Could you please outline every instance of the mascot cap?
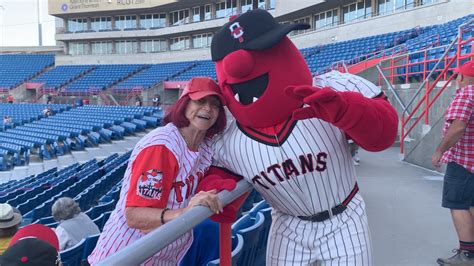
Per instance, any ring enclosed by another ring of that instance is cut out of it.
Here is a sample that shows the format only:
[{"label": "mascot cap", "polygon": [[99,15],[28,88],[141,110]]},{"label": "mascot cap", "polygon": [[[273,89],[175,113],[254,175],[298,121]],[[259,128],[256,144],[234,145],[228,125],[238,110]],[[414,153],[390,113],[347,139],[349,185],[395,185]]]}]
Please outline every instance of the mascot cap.
[{"label": "mascot cap", "polygon": [[187,95],[193,100],[199,100],[205,97],[210,95],[214,95],[218,97],[222,104],[224,105],[225,101],[220,92],[219,86],[217,84],[213,79],[204,77],[193,77],[187,84],[180,97]]},{"label": "mascot cap", "polygon": [[241,49],[252,50],[261,50],[269,48],[276,44],[292,30],[300,30],[307,29],[311,26],[305,23],[289,24],[279,24],[270,13],[264,10],[256,9],[242,14],[226,24],[216,32],[212,40],[211,47],[212,60],[217,61],[223,58],[228,54]]}]

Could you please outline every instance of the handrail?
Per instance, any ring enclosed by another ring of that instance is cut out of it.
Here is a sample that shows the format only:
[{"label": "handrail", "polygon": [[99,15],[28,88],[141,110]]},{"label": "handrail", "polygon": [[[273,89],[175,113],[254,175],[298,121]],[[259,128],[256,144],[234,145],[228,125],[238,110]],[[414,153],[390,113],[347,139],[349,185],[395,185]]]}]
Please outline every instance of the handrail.
[{"label": "handrail", "polygon": [[[432,74],[433,74],[440,63],[446,56],[453,45],[457,42],[458,38],[455,38],[448,47],[432,69],[420,85],[416,92],[413,96],[409,103],[407,104],[406,108],[407,108],[414,102],[416,98],[423,88],[428,81]],[[445,71],[446,69],[446,67],[450,66],[452,63],[452,62],[445,66]],[[456,58],[456,54],[451,61]],[[416,111],[417,110],[412,110],[412,112]],[[406,109],[405,109],[404,112],[408,110]],[[459,37],[459,36],[460,35],[456,36]],[[441,76],[443,75],[438,75]]]},{"label": "handrail", "polygon": [[[429,110],[448,85],[454,78],[453,74],[449,78],[445,79],[445,83],[442,87],[436,94],[430,102],[429,96],[442,77],[446,75],[452,64],[456,61],[456,67],[459,67],[460,60],[465,57],[472,57],[474,51],[470,51],[472,55],[461,56],[461,51],[462,45],[473,41],[474,37],[464,41],[462,40],[463,32],[463,27],[473,22],[474,22],[474,18],[458,26],[458,33],[451,43],[422,82],[410,101],[404,109],[401,116],[400,152],[403,156],[404,150],[404,140],[424,116],[425,120],[425,124],[429,126]],[[450,59],[436,79],[430,84],[428,81],[435,71],[437,71],[438,66],[443,60],[447,59],[447,55],[457,41],[457,52]],[[419,101],[410,113],[405,117],[409,107],[410,107],[426,84],[426,89],[425,94]],[[425,108],[417,118],[410,126],[407,130],[405,128],[410,120],[419,109],[424,102],[425,104]],[[382,72],[383,77],[385,77]]]},{"label": "handrail", "polygon": [[[396,100],[403,109],[405,110],[407,109],[398,94],[395,90],[392,85],[385,76],[382,71],[379,64],[378,65],[377,63],[376,68],[386,83],[389,89],[393,94]],[[407,111],[403,111],[407,114],[409,113]]]},{"label": "handrail", "polygon": [[[208,217],[213,214],[208,207],[197,206],[184,213],[177,218],[159,227],[140,239],[118,251],[98,264],[99,266],[114,265],[139,265],[167,246],[182,235],[193,228]],[[245,193],[251,190],[251,184],[244,180],[242,180],[237,183],[237,187],[232,191],[221,191],[218,195],[223,204],[226,205]]]}]

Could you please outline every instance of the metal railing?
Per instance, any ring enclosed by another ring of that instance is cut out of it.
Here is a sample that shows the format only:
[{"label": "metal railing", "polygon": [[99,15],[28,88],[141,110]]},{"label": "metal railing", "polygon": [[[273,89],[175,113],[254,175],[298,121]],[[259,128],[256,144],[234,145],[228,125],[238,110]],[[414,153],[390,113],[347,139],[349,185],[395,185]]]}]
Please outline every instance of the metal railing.
[{"label": "metal railing", "polygon": [[[159,227],[140,239],[107,258],[98,264],[99,266],[114,265],[139,265],[167,246],[188,231],[189,231],[208,217],[213,214],[208,207],[196,206],[175,219]],[[228,204],[250,190],[252,185],[244,180],[242,180],[237,183],[237,187],[232,192],[223,191],[218,194],[220,199],[224,205]]]},{"label": "metal railing", "polygon": [[[397,77],[394,73],[395,68],[403,66],[406,70],[406,81],[408,78],[409,74],[421,74],[417,72],[413,73],[408,73],[409,66],[414,64],[409,62],[410,55],[417,53],[423,52],[425,60],[421,62],[416,62],[415,64],[423,64],[423,69],[422,74],[423,80],[410,100],[405,106],[398,95],[394,93],[395,98],[403,108],[401,115],[400,149],[400,153],[403,157],[405,147],[404,142],[405,140],[419,122],[424,118],[424,124],[429,126],[429,110],[454,78],[454,75],[448,75],[448,71],[452,70],[460,66],[461,60],[474,57],[474,37],[469,37],[463,40],[463,36],[465,32],[470,31],[474,28],[474,18],[458,26],[458,34],[448,46],[442,46],[446,49],[443,54],[439,59],[431,60],[427,60],[426,56],[428,49],[411,53],[390,59],[390,67],[381,69],[380,65],[382,62],[377,66],[380,75],[387,84],[389,84],[388,80],[390,79],[391,83],[389,87],[393,90],[392,84],[394,83],[394,77]],[[430,100],[430,95],[440,80],[444,80],[445,82],[434,96]],[[471,53],[461,54],[462,47],[467,45],[471,47]],[[424,94],[411,110],[410,109],[416,99],[423,89],[425,89]],[[401,58],[406,61],[404,65],[395,65],[395,61]],[[427,63],[433,61],[437,63],[427,72]],[[438,76],[432,82],[430,79],[435,72],[439,72]],[[388,70],[390,73],[389,79],[384,75],[383,70]],[[453,46],[458,50],[451,56],[447,55],[452,51]],[[443,62],[446,62],[443,68],[437,68]],[[420,111],[419,117],[414,118],[414,114]]]}]

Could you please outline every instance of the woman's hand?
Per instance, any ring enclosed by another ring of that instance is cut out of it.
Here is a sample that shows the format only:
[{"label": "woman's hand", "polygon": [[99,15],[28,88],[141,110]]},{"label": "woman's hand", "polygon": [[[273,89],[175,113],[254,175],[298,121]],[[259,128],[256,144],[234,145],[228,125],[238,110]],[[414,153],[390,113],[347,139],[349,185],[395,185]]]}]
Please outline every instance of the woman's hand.
[{"label": "woman's hand", "polygon": [[212,212],[217,214],[222,212],[223,211],[223,207],[222,203],[219,199],[217,193],[218,192],[214,189],[206,192],[202,191],[194,195],[191,199],[188,205],[185,209],[185,211],[189,210],[195,206],[202,206],[209,207]]}]

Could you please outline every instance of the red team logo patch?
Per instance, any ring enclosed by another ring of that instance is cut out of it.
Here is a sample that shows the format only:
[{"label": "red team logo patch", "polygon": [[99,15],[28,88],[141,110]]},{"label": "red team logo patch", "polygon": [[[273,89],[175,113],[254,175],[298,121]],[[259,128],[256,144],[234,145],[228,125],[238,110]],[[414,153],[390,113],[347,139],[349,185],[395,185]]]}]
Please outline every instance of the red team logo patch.
[{"label": "red team logo patch", "polygon": [[141,174],[139,178],[137,184],[137,195],[147,199],[155,199],[160,200],[162,195],[162,172],[153,169]]},{"label": "red team logo patch", "polygon": [[243,36],[244,32],[242,27],[240,26],[239,22],[232,23],[229,27],[230,32],[234,39],[238,39],[241,44],[244,41]]}]

